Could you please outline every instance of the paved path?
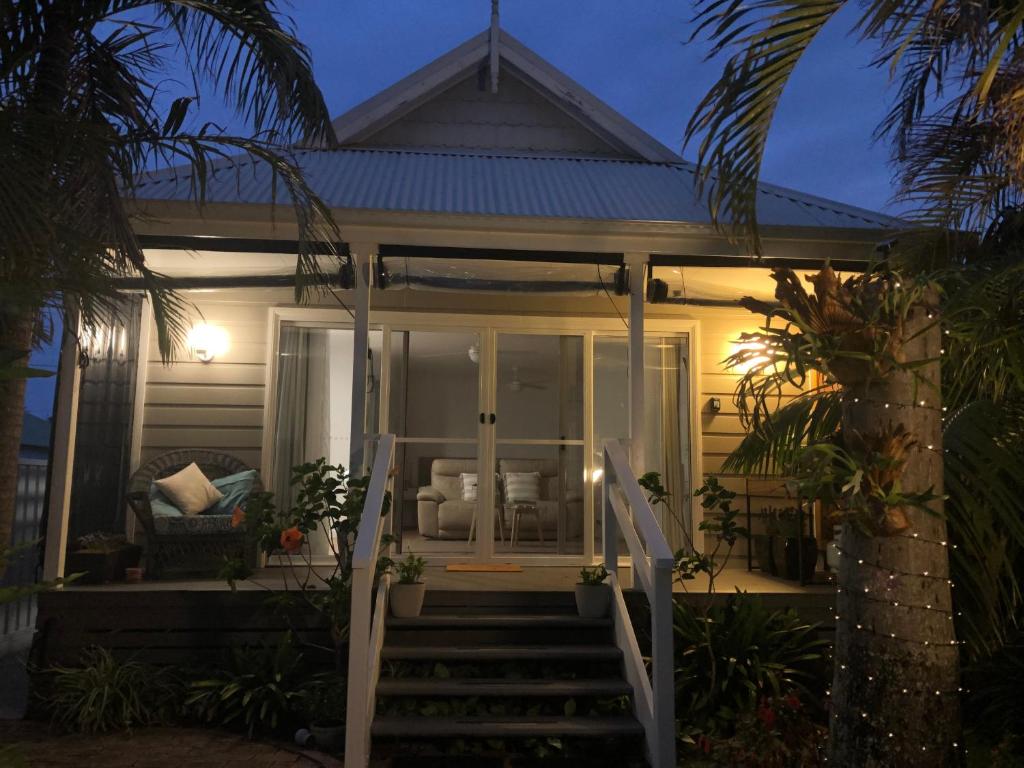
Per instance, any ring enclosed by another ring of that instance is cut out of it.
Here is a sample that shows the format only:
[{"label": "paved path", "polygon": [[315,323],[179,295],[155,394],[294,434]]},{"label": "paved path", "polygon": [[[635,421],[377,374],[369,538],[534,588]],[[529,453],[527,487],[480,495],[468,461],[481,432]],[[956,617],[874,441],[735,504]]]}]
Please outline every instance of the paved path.
[{"label": "paved path", "polygon": [[[302,751],[284,745],[249,741],[243,737],[228,732],[193,728],[146,728],[137,730],[130,735],[120,733],[94,736],[64,735],[49,732],[46,723],[0,722],[0,747],[17,743],[17,751],[27,768],[343,768],[340,761],[319,753]],[[0,768],[6,768],[5,761],[6,754],[0,751]]]}]

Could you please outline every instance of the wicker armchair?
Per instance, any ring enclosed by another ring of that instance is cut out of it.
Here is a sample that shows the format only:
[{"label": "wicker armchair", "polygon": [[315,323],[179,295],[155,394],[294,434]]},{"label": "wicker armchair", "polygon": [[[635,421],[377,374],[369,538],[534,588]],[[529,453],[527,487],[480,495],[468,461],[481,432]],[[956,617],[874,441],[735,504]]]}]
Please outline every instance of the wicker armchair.
[{"label": "wicker armchair", "polygon": [[[251,567],[256,565],[256,546],[247,544],[243,529],[230,527],[230,516],[199,515],[190,517],[153,517],[149,494],[153,481],[172,475],[194,462],[211,481],[250,469],[245,463],[230,454],[207,450],[176,450],[160,455],[143,466],[130,477],[126,499],[145,531],[147,575],[156,579],[172,570],[177,575],[207,575],[221,568],[225,557],[242,556]],[[252,493],[262,491],[262,486],[257,476]]]}]

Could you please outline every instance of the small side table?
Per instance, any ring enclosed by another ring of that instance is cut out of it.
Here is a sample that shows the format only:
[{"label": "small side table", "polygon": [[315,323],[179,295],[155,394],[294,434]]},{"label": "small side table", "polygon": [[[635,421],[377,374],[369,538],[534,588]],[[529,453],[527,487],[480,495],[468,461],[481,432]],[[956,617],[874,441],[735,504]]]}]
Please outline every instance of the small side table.
[{"label": "small side table", "polygon": [[517,543],[521,526],[521,520],[524,515],[533,515],[536,525],[537,534],[539,542],[543,545],[544,541],[540,516],[540,511],[537,505],[530,503],[516,503],[510,504],[512,523],[510,541],[510,546],[515,547]]}]

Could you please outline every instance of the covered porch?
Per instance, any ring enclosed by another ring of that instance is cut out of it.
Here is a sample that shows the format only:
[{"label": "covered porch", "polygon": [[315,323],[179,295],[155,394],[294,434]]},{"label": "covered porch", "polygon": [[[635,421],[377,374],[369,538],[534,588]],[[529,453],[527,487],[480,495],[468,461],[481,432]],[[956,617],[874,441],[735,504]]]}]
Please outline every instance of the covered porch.
[{"label": "covered porch", "polygon": [[[353,269],[306,306],[288,302],[292,243],[225,238],[150,237],[152,262],[172,276],[196,305],[195,335],[184,359],[165,367],[155,348],[153,321],[144,302],[134,322],[90,335],[109,340],[89,369],[63,362],[55,459],[69,470],[50,497],[46,575],[54,578],[66,570],[63,556],[86,527],[81,508],[97,462],[110,463],[111,455],[96,453],[93,413],[82,412],[83,391],[110,393],[110,372],[121,376],[120,482],[168,451],[196,449],[227,454],[259,471],[263,486],[286,505],[290,467],[320,457],[365,472],[377,432],[397,434],[393,525],[397,553],[416,552],[435,566],[450,563],[505,563],[574,569],[600,561],[603,545],[600,517],[601,443],[609,438],[626,440],[635,475],[657,470],[673,494],[673,514],[662,513],[659,523],[673,550],[687,546],[702,518],[691,494],[706,475],[715,474],[743,433],[730,398],[737,375],[721,366],[742,331],[756,327],[758,320],[737,305],[737,294],[770,298],[772,285],[765,267],[740,267],[735,257],[673,257],[640,252],[520,250],[455,246],[344,244]],[[746,479],[721,475],[722,482],[741,494],[736,504],[753,513],[755,531],[774,504],[796,504],[783,491],[751,496]],[[104,499],[110,524],[145,544],[143,527],[119,498]],[[540,475],[540,493],[521,505],[508,492],[509,473]],[[462,484],[468,475],[477,481],[476,498],[468,501]],[[809,509],[807,527],[824,544],[823,532]],[[326,557],[328,548],[311,541],[311,557]],[[741,545],[733,566],[744,568],[747,553]],[[770,591],[770,584],[749,578],[749,588]]]}]

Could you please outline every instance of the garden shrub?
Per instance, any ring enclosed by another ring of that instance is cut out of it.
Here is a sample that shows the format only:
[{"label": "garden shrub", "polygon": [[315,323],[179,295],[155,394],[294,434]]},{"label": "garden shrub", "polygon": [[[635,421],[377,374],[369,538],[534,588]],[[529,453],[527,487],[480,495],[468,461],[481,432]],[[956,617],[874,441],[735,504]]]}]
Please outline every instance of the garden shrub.
[{"label": "garden shrub", "polygon": [[828,679],[828,666],[823,655],[828,642],[817,637],[817,627],[804,622],[792,611],[771,611],[759,597],[739,593],[703,609],[677,602],[674,616],[676,671],[675,675],[677,732],[683,743],[681,751],[718,756],[731,755],[725,764],[747,765],[736,761],[740,753],[758,754],[761,761],[749,765],[766,766],[814,763],[786,762],[785,755],[798,755],[816,748],[821,736],[816,721],[823,721],[823,701]]},{"label": "garden shrub", "polygon": [[228,669],[220,675],[192,682],[185,706],[187,711],[205,723],[214,723],[225,726],[243,727],[251,739],[256,735],[282,731],[298,722],[306,707],[309,677],[302,666],[303,655],[295,646],[292,634],[287,632],[278,645],[253,648],[237,648],[233,650]]},{"label": "garden shrub", "polygon": [[45,671],[41,679],[42,691],[39,696],[57,726],[65,730],[93,734],[173,721],[180,707],[183,694],[183,684],[171,670],[160,670],[135,661],[117,661],[107,649],[96,647],[83,652],[80,666],[73,667],[55,666]]}]

